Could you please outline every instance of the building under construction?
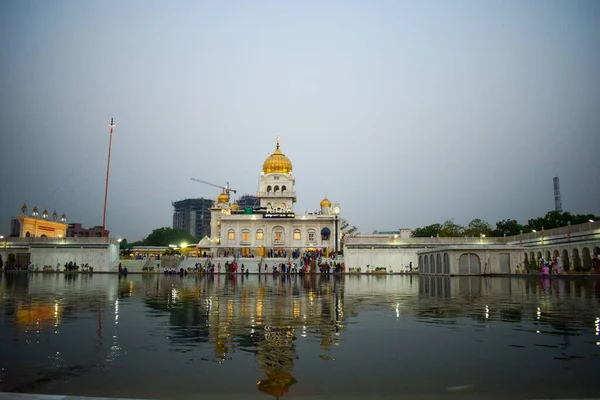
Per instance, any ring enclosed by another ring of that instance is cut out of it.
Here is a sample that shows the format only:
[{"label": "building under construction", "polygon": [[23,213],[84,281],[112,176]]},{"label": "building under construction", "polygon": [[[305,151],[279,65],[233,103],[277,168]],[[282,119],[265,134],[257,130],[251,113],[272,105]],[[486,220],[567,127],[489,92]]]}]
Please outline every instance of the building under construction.
[{"label": "building under construction", "polygon": [[[210,219],[211,217],[210,208],[213,207],[214,199],[198,198],[191,198],[178,201],[172,202],[174,208],[173,217],[173,229],[182,229],[200,240],[205,236],[210,236]],[[248,207],[255,207],[259,204],[257,196],[243,195],[238,200],[239,206],[243,208]]]}]

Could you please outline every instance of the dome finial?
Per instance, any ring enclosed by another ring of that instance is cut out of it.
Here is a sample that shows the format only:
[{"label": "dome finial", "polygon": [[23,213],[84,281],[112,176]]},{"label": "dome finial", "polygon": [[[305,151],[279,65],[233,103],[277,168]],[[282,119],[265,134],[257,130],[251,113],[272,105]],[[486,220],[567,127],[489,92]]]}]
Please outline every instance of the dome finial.
[{"label": "dome finial", "polygon": [[280,138],[278,135],[276,138],[276,149],[279,149],[280,147]]}]

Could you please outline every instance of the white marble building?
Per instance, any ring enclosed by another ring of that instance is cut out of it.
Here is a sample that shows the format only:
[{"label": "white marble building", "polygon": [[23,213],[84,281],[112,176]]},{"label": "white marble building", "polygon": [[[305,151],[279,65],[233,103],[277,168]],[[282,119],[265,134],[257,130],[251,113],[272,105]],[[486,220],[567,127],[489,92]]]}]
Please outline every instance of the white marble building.
[{"label": "white marble building", "polygon": [[227,188],[219,195],[211,210],[211,249],[214,256],[236,255],[274,258],[278,257],[289,258],[292,251],[297,250],[301,253],[306,250],[320,249],[325,253],[338,251],[340,247],[340,207],[326,198],[320,201],[320,212],[299,215],[294,212],[294,205],[297,197],[294,189],[295,179],[292,172],[292,163],[280,150],[279,138],[277,141],[276,149],[264,162],[260,176],[257,196],[260,200],[260,207],[251,209],[240,209],[236,202],[230,203],[230,197]]}]

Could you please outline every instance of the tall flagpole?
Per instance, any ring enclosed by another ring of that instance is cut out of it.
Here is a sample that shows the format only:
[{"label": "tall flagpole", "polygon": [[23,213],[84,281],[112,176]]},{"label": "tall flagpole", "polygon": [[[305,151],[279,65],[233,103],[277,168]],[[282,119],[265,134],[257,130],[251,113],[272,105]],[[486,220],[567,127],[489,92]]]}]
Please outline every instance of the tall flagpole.
[{"label": "tall flagpole", "polygon": [[111,117],[110,130],[109,146],[108,155],[108,159],[106,177],[105,189],[104,204],[103,218],[101,234],[102,237],[105,237],[105,228],[106,212],[106,208],[108,188],[108,183],[110,167],[110,161],[112,141],[114,123]]}]

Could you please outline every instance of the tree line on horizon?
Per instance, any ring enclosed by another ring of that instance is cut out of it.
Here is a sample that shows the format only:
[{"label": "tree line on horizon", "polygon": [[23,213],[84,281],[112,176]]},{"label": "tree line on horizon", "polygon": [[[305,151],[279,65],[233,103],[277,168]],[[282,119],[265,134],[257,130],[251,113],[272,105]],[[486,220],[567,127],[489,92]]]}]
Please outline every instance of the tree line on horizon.
[{"label": "tree line on horizon", "polygon": [[437,223],[414,229],[412,232],[412,237],[435,237],[439,235],[441,237],[460,237],[464,236],[473,237],[479,237],[483,235],[491,237],[498,237],[519,235],[522,232],[526,233],[534,230],[549,229],[566,226],[569,222],[573,225],[594,221],[598,221],[600,217],[593,214],[572,214],[568,212],[550,211],[544,216],[528,220],[526,224],[521,224],[514,219],[506,219],[496,222],[494,229],[490,223],[478,218],[474,219],[465,226],[455,223],[453,219],[448,220],[442,224]]}]

